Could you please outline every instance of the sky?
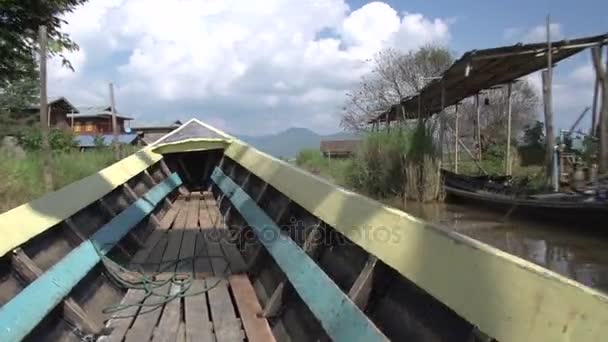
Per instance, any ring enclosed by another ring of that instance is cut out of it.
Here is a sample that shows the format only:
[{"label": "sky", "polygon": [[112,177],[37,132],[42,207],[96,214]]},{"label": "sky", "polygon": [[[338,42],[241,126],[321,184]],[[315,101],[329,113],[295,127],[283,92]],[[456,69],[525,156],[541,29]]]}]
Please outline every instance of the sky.
[{"label": "sky", "polygon": [[[261,135],[279,132],[290,127],[305,127],[320,133],[339,132],[340,112],[347,94],[371,68],[368,59],[381,49],[391,47],[407,51],[429,43],[444,44],[458,57],[468,50],[544,40],[546,15],[552,14],[551,34],[558,39],[608,33],[608,1],[519,1],[380,1],[340,0],[162,0],[91,0],[65,17],[64,29],[80,46],[80,50],[66,54],[76,71],[62,67],[59,59],[51,59],[49,67],[49,96],[66,96],[74,105],[101,105],[109,103],[108,82],[114,82],[117,111],[136,119],[133,125],[167,123],[194,117],[234,134]],[[589,50],[557,65],[554,76],[554,94],[555,126],[560,129],[568,128],[583,109],[591,104],[594,77]],[[535,74],[527,78],[540,91],[540,76]]]}]

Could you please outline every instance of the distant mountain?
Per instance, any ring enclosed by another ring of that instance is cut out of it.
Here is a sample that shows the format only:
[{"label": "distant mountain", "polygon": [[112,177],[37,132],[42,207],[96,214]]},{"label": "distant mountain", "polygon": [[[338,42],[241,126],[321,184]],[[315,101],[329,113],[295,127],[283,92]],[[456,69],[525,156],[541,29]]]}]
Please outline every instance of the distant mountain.
[{"label": "distant mountain", "polygon": [[296,156],[299,151],[303,149],[318,149],[322,140],[333,140],[356,139],[356,135],[351,133],[343,132],[327,135],[321,135],[305,128],[291,128],[276,134],[260,136],[239,136],[239,138],[260,150],[270,154],[276,157],[292,158]]}]

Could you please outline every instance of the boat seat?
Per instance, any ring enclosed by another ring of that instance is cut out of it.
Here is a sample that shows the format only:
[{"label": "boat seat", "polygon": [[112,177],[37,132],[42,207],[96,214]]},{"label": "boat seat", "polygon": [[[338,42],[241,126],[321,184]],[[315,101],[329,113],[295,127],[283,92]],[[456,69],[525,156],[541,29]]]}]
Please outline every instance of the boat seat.
[{"label": "boat seat", "polygon": [[[99,340],[120,341],[176,340],[181,341],[275,341],[266,318],[260,316],[262,309],[248,276],[244,273],[246,265],[235,243],[231,241],[228,231],[211,193],[194,192],[178,198],[161,220],[160,225],[150,236],[143,247],[133,258],[133,263],[146,263],[145,272],[159,277],[183,274],[189,278],[185,284],[173,283],[154,290],[164,293],[177,293],[183,290],[185,297],[164,303],[156,296],[144,297],[144,290],[130,288],[120,304],[139,304],[117,312],[106,324],[111,333]],[[177,258],[180,262],[172,264]]]}]

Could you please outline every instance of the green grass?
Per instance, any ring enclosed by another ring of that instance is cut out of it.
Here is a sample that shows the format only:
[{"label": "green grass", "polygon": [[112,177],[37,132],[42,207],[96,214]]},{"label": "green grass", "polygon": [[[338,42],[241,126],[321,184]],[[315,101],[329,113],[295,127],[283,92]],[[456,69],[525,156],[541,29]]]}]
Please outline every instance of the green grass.
[{"label": "green grass", "polygon": [[[1,155],[2,162],[0,166],[0,177],[3,181],[0,185],[0,213],[42,196],[45,192],[42,171],[41,159],[38,152],[30,152],[22,159]],[[53,189],[55,190],[73,182],[95,173],[115,162],[113,151],[109,149],[101,149],[91,151],[81,152],[76,150],[63,153],[53,153],[52,166]],[[133,149],[126,149],[125,155],[131,153]]]}]

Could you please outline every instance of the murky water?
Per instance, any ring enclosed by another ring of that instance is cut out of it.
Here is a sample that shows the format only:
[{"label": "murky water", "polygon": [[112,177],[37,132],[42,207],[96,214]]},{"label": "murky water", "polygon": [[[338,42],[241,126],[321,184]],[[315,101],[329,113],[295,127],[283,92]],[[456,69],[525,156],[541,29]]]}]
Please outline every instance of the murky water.
[{"label": "murky water", "polygon": [[589,286],[608,293],[608,232],[584,230],[575,226],[562,226],[556,223],[540,223],[521,219],[507,218],[495,212],[482,209],[478,209],[473,206],[447,203],[431,204],[408,203],[406,211],[414,215],[449,228],[512,254],[523,258]]}]

